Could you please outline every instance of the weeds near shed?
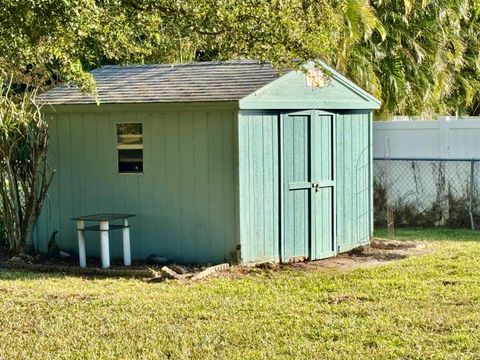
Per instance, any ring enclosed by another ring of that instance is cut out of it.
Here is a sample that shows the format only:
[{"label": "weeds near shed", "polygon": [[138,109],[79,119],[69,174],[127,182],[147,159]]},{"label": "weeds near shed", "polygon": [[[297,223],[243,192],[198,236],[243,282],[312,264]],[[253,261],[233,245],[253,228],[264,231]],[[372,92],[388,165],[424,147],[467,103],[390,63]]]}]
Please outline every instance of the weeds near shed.
[{"label": "weeds near shed", "polygon": [[53,173],[49,171],[47,165],[48,127],[34,101],[35,92],[26,91],[21,95],[15,94],[10,84],[6,86],[0,84],[0,224],[0,234],[7,243],[9,250],[13,252],[33,252],[33,233],[48,189],[53,177]]},{"label": "weeds near shed", "polygon": [[[450,187],[444,197],[438,195],[428,206],[422,205],[415,197],[410,194],[405,197],[398,197],[394,202],[393,206],[395,227],[433,227],[440,226],[450,228],[470,228],[471,224],[469,210],[469,197],[468,193],[457,194],[458,192],[454,193]],[[386,202],[387,196],[385,187],[379,182],[374,180],[374,212],[375,226],[382,227],[386,226]],[[480,206],[479,198],[473,198],[472,207],[474,211],[473,215],[476,219],[480,217],[478,210]]]}]

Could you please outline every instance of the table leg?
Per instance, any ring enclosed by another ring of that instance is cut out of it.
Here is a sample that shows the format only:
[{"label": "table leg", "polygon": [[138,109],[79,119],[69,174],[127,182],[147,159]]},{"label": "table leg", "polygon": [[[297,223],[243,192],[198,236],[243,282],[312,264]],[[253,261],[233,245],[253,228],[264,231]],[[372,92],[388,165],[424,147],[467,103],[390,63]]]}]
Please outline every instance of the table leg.
[{"label": "table leg", "polygon": [[124,218],[123,238],[123,249],[124,265],[127,266],[131,265],[131,259],[130,238],[130,233],[129,228],[128,219]]},{"label": "table leg", "polygon": [[100,225],[101,247],[101,252],[102,268],[109,268],[110,266],[109,242],[109,222],[107,221],[100,221]]},{"label": "table leg", "polygon": [[76,222],[77,228],[78,243],[79,255],[79,259],[80,267],[85,268],[86,266],[86,257],[85,240],[84,231],[85,225],[83,220],[79,220]]}]

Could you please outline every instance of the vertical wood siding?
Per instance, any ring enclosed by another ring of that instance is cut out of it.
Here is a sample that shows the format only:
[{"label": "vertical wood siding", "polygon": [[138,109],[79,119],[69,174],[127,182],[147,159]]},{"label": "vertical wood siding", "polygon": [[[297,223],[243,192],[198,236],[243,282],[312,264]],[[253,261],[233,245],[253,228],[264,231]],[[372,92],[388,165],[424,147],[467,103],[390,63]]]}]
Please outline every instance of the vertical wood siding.
[{"label": "vertical wood siding", "polygon": [[240,232],[242,261],[247,262],[270,260],[277,260],[279,256],[279,204],[278,129],[278,114],[256,111],[258,112],[243,112],[239,115],[238,130],[239,165],[239,195],[240,217]]},{"label": "vertical wood siding", "polygon": [[337,164],[337,178],[336,182],[337,188],[337,244],[340,251],[344,251],[369,241],[370,231],[370,160],[369,134],[370,130],[370,118],[368,112],[347,112],[337,114],[336,126]]},{"label": "vertical wood siding", "polygon": [[[59,230],[58,241],[60,248],[77,253],[77,244],[74,222],[68,219],[78,215],[101,212],[126,212],[138,215],[131,222],[132,253],[134,258],[144,258],[153,253],[157,253],[179,262],[218,262],[227,260],[237,241],[235,190],[236,167],[234,155],[236,110],[191,109],[150,112],[119,108],[119,113],[61,113],[47,116],[50,121],[50,165],[57,171],[37,229],[37,241],[41,250],[45,251],[49,236],[55,230]],[[143,123],[144,143],[144,174],[118,174],[116,142],[116,123],[139,122]],[[87,233],[87,255],[99,255],[98,233]],[[113,256],[121,256],[121,233],[111,232],[111,251]]]},{"label": "vertical wood siding", "polygon": [[[279,113],[244,111],[239,116],[238,130],[239,148],[239,195],[240,217],[240,240],[242,248],[242,261],[247,262],[256,262],[279,259],[280,230],[279,205],[279,164],[278,123]],[[361,244],[368,242],[370,234],[371,205],[370,201],[371,191],[370,172],[371,168],[369,143],[370,123],[369,112],[350,111],[337,113],[335,134],[336,138],[336,231],[338,251],[346,251]],[[328,217],[332,210],[324,208],[321,212]],[[297,148],[302,144],[288,143],[284,145]],[[296,215],[301,218],[302,209],[297,209]],[[327,136],[326,130],[322,129],[321,136]],[[304,160],[291,158],[292,163]],[[322,157],[321,161],[329,162],[328,158]],[[330,219],[325,219],[325,223],[329,223]],[[325,171],[331,171],[327,166]]]},{"label": "vertical wood siding", "polygon": [[291,258],[304,256],[308,258],[309,248],[309,239],[312,234],[309,224],[310,220],[310,189],[305,189],[290,191],[289,187],[291,183],[300,182],[310,182],[310,156],[309,152],[310,144],[309,134],[310,132],[309,127],[311,114],[286,114],[282,116],[283,136],[282,151],[283,163],[280,165],[283,166],[283,214],[282,219],[284,224],[282,228],[284,232],[282,243],[282,260],[287,261]]},{"label": "vertical wood siding", "polygon": [[[335,255],[335,219],[334,214],[336,213],[335,204],[335,186],[330,187],[324,187],[316,190],[312,190],[311,199],[312,224],[311,259],[320,259],[330,257]],[[312,173],[311,178],[313,182],[336,181],[336,168],[334,164],[335,158],[335,116],[330,114],[319,114],[314,117],[311,130],[312,138],[311,145],[313,154],[311,155],[312,167]]]}]

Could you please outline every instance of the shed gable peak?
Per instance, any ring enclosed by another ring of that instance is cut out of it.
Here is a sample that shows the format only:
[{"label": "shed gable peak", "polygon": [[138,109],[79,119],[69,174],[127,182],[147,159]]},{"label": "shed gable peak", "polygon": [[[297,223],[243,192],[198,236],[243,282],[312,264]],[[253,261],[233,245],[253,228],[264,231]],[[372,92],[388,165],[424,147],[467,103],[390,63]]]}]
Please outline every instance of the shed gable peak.
[{"label": "shed gable peak", "polygon": [[371,110],[380,108],[380,101],[321,61],[317,67],[313,63],[309,63],[304,66],[306,71],[296,70],[291,71],[281,77],[262,87],[240,100],[240,109],[335,109],[339,110],[344,109],[366,109]]}]

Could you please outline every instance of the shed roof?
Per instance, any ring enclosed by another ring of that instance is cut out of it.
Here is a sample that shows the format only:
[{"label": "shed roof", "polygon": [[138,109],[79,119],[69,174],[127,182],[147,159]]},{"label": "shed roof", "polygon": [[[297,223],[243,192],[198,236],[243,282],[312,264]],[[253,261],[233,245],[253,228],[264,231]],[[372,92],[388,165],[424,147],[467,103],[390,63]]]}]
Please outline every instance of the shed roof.
[{"label": "shed roof", "polygon": [[[106,104],[125,103],[145,103],[223,101],[237,101],[278,78],[278,72],[269,64],[260,64],[256,61],[242,60],[240,61],[216,62],[203,62],[169,65],[137,65],[119,66],[109,65],[93,70],[91,73],[96,81],[100,103]],[[95,99],[89,95],[81,93],[76,86],[60,85],[42,94],[39,98],[40,102],[54,105],[69,104],[95,104]]]},{"label": "shed roof", "polygon": [[[100,104],[170,103],[217,102],[239,101],[239,109],[379,109],[380,101],[322,62],[318,63],[330,75],[318,86],[309,85],[309,78],[304,71],[294,70],[281,74],[268,63],[261,64],[251,60],[240,60],[223,62],[203,62],[169,65],[152,65],[104,66],[91,72],[96,81]],[[40,95],[38,100],[44,104],[56,105],[95,104],[96,99],[79,91],[76,86],[60,85]],[[308,72],[315,69],[315,64],[311,62],[304,65]]]}]

